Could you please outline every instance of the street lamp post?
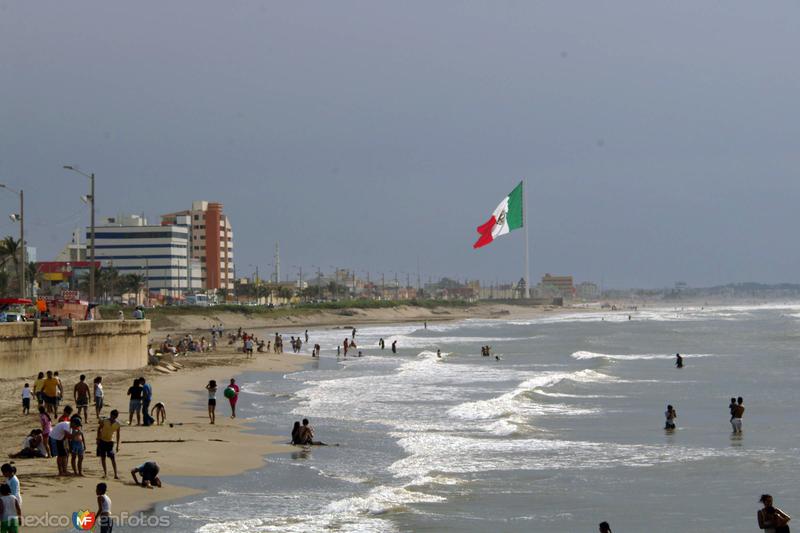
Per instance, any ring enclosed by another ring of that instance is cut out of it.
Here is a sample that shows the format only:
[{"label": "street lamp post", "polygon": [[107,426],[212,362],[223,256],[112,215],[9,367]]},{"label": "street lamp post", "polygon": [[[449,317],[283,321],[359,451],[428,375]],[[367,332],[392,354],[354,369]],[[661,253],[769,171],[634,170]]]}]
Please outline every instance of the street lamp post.
[{"label": "street lamp post", "polygon": [[95,208],[95,173],[87,174],[83,172],[76,167],[71,165],[64,165],[63,168],[77,173],[82,175],[90,180],[90,195],[81,198],[90,203],[91,208],[90,225],[91,236],[90,241],[91,250],[90,251],[90,269],[89,292],[89,303],[93,302],[95,297]]},{"label": "street lamp post", "polygon": [[26,273],[27,273],[26,254],[26,246],[24,238],[24,192],[22,189],[17,191],[4,184],[0,184],[0,188],[4,188],[17,195],[20,200],[20,213],[18,214],[11,215],[11,219],[20,223],[20,234],[21,256],[21,260],[19,276],[21,297],[25,298],[27,294]]}]

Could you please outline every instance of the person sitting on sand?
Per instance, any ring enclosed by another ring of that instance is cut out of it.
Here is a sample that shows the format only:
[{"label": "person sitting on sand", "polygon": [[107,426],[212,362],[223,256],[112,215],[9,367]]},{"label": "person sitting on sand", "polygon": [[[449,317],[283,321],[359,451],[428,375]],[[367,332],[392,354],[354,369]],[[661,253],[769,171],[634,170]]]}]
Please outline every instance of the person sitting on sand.
[{"label": "person sitting on sand", "polygon": [[303,444],[300,442],[301,426],[300,421],[295,421],[291,433],[291,443],[294,445],[298,445]]},{"label": "person sitting on sand", "polygon": [[150,417],[155,419],[157,425],[161,425],[165,422],[166,418],[166,412],[165,403],[160,401],[155,404],[152,408],[150,413]]},{"label": "person sitting on sand", "polygon": [[[139,485],[144,488],[161,487],[162,485],[161,481],[158,475],[161,469],[155,461],[148,461],[130,471],[135,484]],[[137,477],[137,473],[142,476],[141,483]]]},{"label": "person sitting on sand", "polygon": [[304,445],[327,445],[320,441],[314,441],[314,432],[313,428],[309,425],[309,420],[304,418],[302,421],[302,426],[299,431],[299,444]]},{"label": "person sitting on sand", "polygon": [[666,419],[665,428],[667,430],[673,430],[676,428],[675,421],[676,417],[677,419],[677,414],[675,410],[672,405],[668,405],[665,414]]},{"label": "person sitting on sand", "polygon": [[33,429],[25,438],[23,442],[22,449],[18,452],[14,454],[9,454],[9,457],[13,459],[30,458],[43,458],[48,456],[42,436],[42,429]]}]

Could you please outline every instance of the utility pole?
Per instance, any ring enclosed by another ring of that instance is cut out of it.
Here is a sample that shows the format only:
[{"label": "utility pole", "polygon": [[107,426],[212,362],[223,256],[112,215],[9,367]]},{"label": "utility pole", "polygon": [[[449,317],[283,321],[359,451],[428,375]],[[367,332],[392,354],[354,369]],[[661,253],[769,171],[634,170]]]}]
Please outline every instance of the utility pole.
[{"label": "utility pole", "polygon": [[75,167],[70,165],[64,165],[63,168],[77,173],[82,175],[90,180],[90,195],[81,198],[86,202],[90,203],[91,210],[90,223],[90,232],[91,230],[90,244],[91,248],[90,253],[90,265],[89,272],[90,276],[89,283],[89,302],[93,302],[95,297],[95,173],[87,174]]},{"label": "utility pole", "polygon": [[399,286],[398,275],[396,271],[395,274],[395,299],[396,301],[399,300]]},{"label": "utility pole", "polygon": [[274,262],[274,266],[275,272],[274,270],[275,284],[279,283],[280,279],[280,265],[279,246],[279,242],[276,242],[275,247]]}]

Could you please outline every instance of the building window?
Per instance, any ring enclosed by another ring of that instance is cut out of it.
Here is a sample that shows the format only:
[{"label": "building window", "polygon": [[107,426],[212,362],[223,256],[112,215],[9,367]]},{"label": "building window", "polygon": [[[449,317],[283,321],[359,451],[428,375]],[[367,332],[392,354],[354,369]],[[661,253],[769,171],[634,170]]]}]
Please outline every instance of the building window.
[{"label": "building window", "polygon": [[199,215],[194,215],[194,219],[195,221],[199,220]]}]

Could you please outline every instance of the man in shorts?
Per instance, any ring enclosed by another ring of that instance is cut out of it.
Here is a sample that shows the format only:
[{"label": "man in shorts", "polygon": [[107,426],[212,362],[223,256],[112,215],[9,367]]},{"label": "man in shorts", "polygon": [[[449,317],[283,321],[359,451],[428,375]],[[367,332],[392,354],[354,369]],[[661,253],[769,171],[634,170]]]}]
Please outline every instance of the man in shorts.
[{"label": "man in shorts", "polygon": [[[142,486],[144,488],[161,487],[162,485],[160,478],[158,476],[160,468],[156,462],[152,461],[148,461],[137,467],[131,470],[131,474],[135,483]],[[140,483],[137,477],[137,473],[143,476]]]},{"label": "man in shorts", "polygon": [[54,426],[50,434],[50,439],[55,445],[57,460],[58,476],[64,476],[68,475],[67,467],[69,446],[72,433],[72,424],[68,421],[61,421]]},{"label": "man in shorts", "polygon": [[733,411],[733,418],[731,423],[733,425],[734,433],[742,434],[742,418],[745,411],[745,408],[743,404],[743,398],[738,396],[737,400],[737,404]]},{"label": "man in shorts", "polygon": [[88,407],[90,400],[91,391],[88,385],[85,381],[87,376],[83,375],[80,375],[78,383],[74,386],[73,395],[77,410],[77,415],[81,417],[81,411],[83,411],[83,420],[88,420]]},{"label": "man in shorts", "polygon": [[52,414],[53,419],[58,417],[58,403],[59,381],[53,375],[53,371],[47,371],[45,380],[42,385],[42,394],[45,406],[47,412]]},{"label": "man in shorts", "polygon": [[[112,463],[115,479],[119,479],[115,457],[115,453],[119,452],[120,440],[120,430],[121,426],[117,419],[119,415],[118,411],[115,409],[110,412],[110,418],[101,420],[97,432],[97,455],[100,457],[104,473],[103,478],[107,477],[107,468],[106,457],[110,458]],[[116,433],[116,452],[114,446],[114,433]]]}]

